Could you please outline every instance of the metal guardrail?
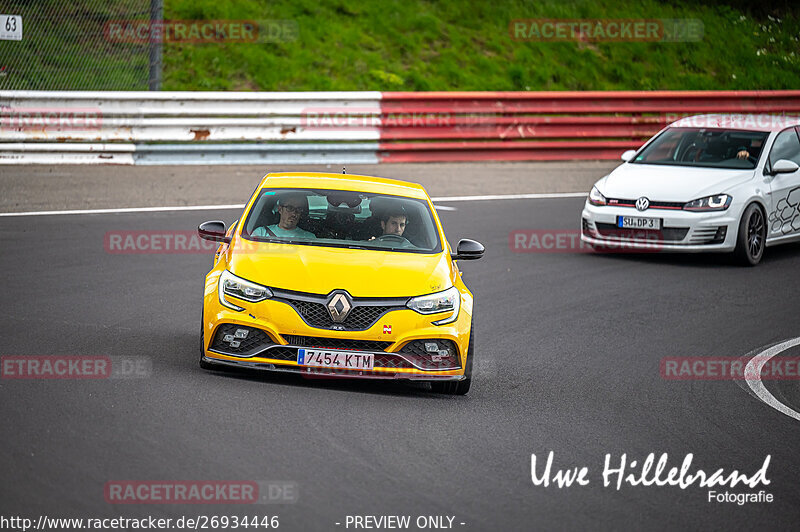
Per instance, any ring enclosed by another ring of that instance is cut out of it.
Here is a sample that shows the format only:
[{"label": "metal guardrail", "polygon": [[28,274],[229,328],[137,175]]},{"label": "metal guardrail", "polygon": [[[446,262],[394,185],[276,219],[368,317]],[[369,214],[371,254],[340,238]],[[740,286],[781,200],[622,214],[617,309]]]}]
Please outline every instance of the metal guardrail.
[{"label": "metal guardrail", "polygon": [[0,143],[0,164],[44,164],[48,165],[69,164],[112,164],[135,165],[133,155],[136,149],[135,145],[129,143],[123,144],[110,144],[84,143],[80,144],[54,143]]},{"label": "metal guardrail", "polygon": [[683,116],[705,113],[800,113],[800,91],[587,91],[583,92],[473,92],[383,93],[381,106],[384,116],[402,113],[426,117],[428,123],[419,123],[411,127],[393,127],[386,125],[382,128],[380,159],[385,162],[483,160],[527,160],[616,159],[624,150],[637,148],[666,125]]},{"label": "metal guardrail", "polygon": [[134,154],[135,164],[144,165],[205,164],[375,164],[379,162],[377,156],[378,142],[369,143],[325,143],[221,144],[186,144],[138,145]]},{"label": "metal guardrail", "polygon": [[500,160],[614,159],[625,149],[636,148],[665,125],[682,116],[700,113],[800,113],[800,91],[654,91],[624,92],[434,92],[430,93],[366,92],[94,92],[0,91],[0,164],[263,164],[301,164]]},{"label": "metal guardrail", "polygon": [[[266,162],[277,164],[377,163],[381,92],[293,92],[289,93],[221,92],[98,92],[0,91],[0,144],[0,164],[52,163],[181,164],[260,164]],[[102,144],[111,154],[117,150],[118,143],[125,143],[127,156],[104,157],[94,152]],[[360,117],[355,127],[344,127],[339,123],[350,115]],[[38,142],[36,150],[29,148]]]}]

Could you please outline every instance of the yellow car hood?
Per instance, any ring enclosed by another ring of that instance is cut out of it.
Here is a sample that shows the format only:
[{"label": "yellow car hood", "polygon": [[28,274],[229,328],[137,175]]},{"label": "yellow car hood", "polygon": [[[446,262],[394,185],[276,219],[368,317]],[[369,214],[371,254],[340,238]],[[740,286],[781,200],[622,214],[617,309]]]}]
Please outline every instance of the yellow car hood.
[{"label": "yellow car hood", "polygon": [[421,295],[443,290],[451,286],[452,262],[446,252],[431,254],[350,249],[316,246],[260,243],[239,239],[228,255],[228,270],[238,276],[269,287],[318,294],[326,294],[336,289],[343,289],[355,297],[400,297]]}]

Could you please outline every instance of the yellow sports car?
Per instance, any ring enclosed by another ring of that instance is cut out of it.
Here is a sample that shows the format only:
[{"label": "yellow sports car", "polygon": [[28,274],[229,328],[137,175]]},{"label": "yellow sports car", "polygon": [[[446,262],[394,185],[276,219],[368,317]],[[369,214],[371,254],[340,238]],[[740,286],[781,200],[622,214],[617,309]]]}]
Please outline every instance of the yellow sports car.
[{"label": "yellow sports car", "polygon": [[206,277],[202,320],[200,365],[207,369],[226,365],[331,377],[387,378],[429,381],[436,392],[464,395],[470,388],[474,354],[473,297],[462,280],[456,261],[478,259],[485,253],[482,244],[464,238],[452,252],[434,207],[422,185],[374,177],[323,173],[268,173],[257,187],[239,219],[228,230],[221,221],[206,222],[197,227],[200,237],[220,243],[213,268]]}]

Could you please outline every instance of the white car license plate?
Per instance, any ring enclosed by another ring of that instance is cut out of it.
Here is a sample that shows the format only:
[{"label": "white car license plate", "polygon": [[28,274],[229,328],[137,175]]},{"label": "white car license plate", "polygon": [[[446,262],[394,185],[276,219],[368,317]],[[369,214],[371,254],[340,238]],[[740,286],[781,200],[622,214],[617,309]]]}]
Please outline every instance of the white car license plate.
[{"label": "white car license plate", "polygon": [[354,369],[369,370],[373,369],[374,361],[374,355],[367,353],[360,353],[344,352],[324,350],[298,349],[297,365],[317,367],[327,367],[347,369]]},{"label": "white car license plate", "polygon": [[629,217],[631,216],[617,216],[617,227],[625,229],[636,229],[661,230],[661,219],[657,218]]}]

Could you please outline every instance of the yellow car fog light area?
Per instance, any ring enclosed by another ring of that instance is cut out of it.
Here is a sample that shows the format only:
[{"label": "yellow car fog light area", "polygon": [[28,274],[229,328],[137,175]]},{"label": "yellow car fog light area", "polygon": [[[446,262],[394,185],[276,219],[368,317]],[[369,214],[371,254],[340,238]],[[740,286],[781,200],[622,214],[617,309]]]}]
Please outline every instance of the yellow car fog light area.
[{"label": "yellow car fog light area", "polygon": [[272,291],[268,288],[246,280],[236,276],[227,270],[220,275],[218,288],[219,300],[222,305],[228,308],[238,311],[242,311],[245,309],[237,305],[226,298],[228,296],[249,302],[260,302],[273,296]]},{"label": "yellow car fog light area", "polygon": [[232,334],[224,334],[222,341],[228,343],[231,348],[238,348],[241,344],[241,340],[247,338],[249,331],[246,329],[238,329]]}]

